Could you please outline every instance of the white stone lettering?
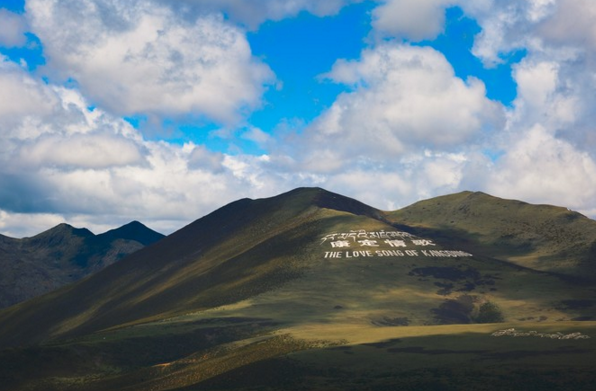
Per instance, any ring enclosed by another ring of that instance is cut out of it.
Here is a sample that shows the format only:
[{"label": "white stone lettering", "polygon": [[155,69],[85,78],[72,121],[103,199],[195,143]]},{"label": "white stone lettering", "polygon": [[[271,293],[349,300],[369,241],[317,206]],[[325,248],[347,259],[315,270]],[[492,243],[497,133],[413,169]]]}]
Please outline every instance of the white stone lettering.
[{"label": "white stone lettering", "polygon": [[367,257],[372,257],[373,255],[371,251],[352,251],[350,252],[346,252],[346,258],[350,258]]},{"label": "white stone lettering", "polygon": [[376,250],[375,253],[378,257],[392,256],[396,256],[403,257],[405,254],[400,250]]},{"label": "white stone lettering", "polygon": [[[413,245],[422,247],[437,246],[432,240],[416,237],[409,233],[401,231],[387,231],[383,230],[375,231],[368,231],[364,229],[355,229],[348,232],[339,232],[328,234],[322,237],[320,245],[324,245],[335,251],[325,251],[324,258],[350,258],[373,257],[402,257],[406,256],[413,257],[448,258],[473,257],[473,255],[464,251],[450,250],[411,249],[405,250],[408,246],[406,239],[408,239]],[[372,247],[377,248],[375,252],[362,250],[356,251],[338,251],[334,249],[348,249],[352,247]],[[397,248],[405,248],[402,250],[397,250]]]},{"label": "white stone lettering", "polygon": [[331,242],[331,246],[334,248],[337,248],[350,247],[350,242],[345,240],[341,240],[337,241]]},{"label": "white stone lettering", "polygon": [[406,247],[406,244],[404,240],[390,240],[388,239],[383,242],[386,243],[390,246],[393,247]]},{"label": "white stone lettering", "polygon": [[378,247],[377,241],[375,240],[359,240],[361,241],[357,241],[360,243],[361,247]]},{"label": "white stone lettering", "polygon": [[422,246],[435,246],[435,245],[432,241],[424,239],[412,239],[412,243],[415,245]]}]

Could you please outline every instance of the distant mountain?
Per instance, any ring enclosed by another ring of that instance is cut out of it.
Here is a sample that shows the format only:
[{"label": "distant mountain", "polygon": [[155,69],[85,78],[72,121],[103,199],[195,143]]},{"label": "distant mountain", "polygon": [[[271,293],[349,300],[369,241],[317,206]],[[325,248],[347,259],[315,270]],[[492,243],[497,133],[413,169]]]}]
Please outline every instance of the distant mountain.
[{"label": "distant mountain", "polygon": [[[533,379],[539,389],[590,389],[596,380],[591,364],[596,358],[596,296],[593,249],[596,242],[596,222],[563,208],[527,204],[469,192],[427,200],[395,212],[383,212],[350,198],[318,188],[300,188],[271,198],[235,201],[76,283],[0,311],[0,362],[0,374],[6,389],[139,390],[164,390],[433,389],[526,389],[524,379]],[[71,242],[89,240],[90,232],[62,226]],[[41,243],[61,243],[60,235],[47,234]],[[532,330],[515,339],[512,328]]]},{"label": "distant mountain", "polygon": [[7,307],[39,295],[49,292],[94,273],[136,251],[163,238],[164,236],[135,221],[121,227],[96,236],[87,229],[78,229],[66,224],[61,224],[32,238],[15,239],[0,235],[0,304],[0,308]]}]

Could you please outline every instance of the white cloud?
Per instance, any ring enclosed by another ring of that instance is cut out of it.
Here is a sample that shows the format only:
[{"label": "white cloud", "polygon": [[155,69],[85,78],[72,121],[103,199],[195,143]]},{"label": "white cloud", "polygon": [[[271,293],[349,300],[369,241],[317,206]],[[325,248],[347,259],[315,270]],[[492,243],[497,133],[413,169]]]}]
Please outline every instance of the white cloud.
[{"label": "white cloud", "polygon": [[[35,114],[42,115],[50,113],[58,101],[54,93],[48,88],[41,86],[30,76],[19,67],[0,54],[0,123],[16,120],[20,120],[24,116],[34,112]],[[0,128],[0,135],[3,129]]]},{"label": "white cloud", "polygon": [[408,154],[422,152],[425,148],[451,150],[482,137],[483,131],[502,124],[503,114],[501,106],[485,98],[484,84],[473,78],[466,82],[456,77],[451,66],[441,54],[429,48],[414,47],[406,45],[386,44],[364,51],[359,61],[338,61],[327,76],[335,81],[352,85],[355,91],[341,94],[330,108],[317,119],[305,133],[312,160],[308,159],[310,169],[326,172],[341,168],[341,162],[359,159],[378,161],[394,161]]},{"label": "white cloud", "polygon": [[573,127],[582,110],[583,103],[578,95],[574,92],[569,83],[561,73],[561,64],[553,61],[536,61],[529,57],[514,68],[514,77],[518,86],[518,95],[514,103],[515,108],[511,126],[531,126],[537,124],[555,130],[560,130],[568,126]]},{"label": "white cloud", "polygon": [[48,63],[47,69],[58,77],[75,79],[83,93],[94,103],[118,115],[146,114],[159,116],[202,115],[219,122],[232,124],[238,122],[247,111],[259,106],[265,85],[273,81],[274,77],[270,69],[253,56],[243,31],[226,21],[218,14],[202,15],[192,20],[186,20],[167,8],[142,0],[127,2],[88,0],[72,1],[32,0],[27,2],[27,10],[33,31],[42,39]]},{"label": "white cloud", "polygon": [[133,141],[123,137],[108,133],[94,133],[92,134],[78,134],[66,137],[58,136],[41,137],[32,144],[26,144],[21,147],[19,159],[27,166],[49,166],[65,168],[75,167],[80,168],[102,168],[142,164],[143,160],[139,147]]},{"label": "white cloud", "polygon": [[596,187],[593,182],[596,177],[596,161],[585,152],[579,151],[566,141],[556,138],[543,127],[536,125],[518,137],[512,144],[507,154],[498,161],[494,174],[486,185],[487,190],[493,194],[505,197],[521,199],[532,202],[548,203],[580,210],[586,210],[593,207],[593,202],[596,197]]},{"label": "white cloud", "polygon": [[488,1],[479,0],[466,2],[459,0],[457,5],[461,6],[471,17],[477,20],[482,29],[475,40],[473,51],[488,67],[504,62],[501,57],[515,50],[524,49],[532,53],[541,52],[556,46],[564,50],[558,54],[551,51],[550,55],[559,56],[570,49],[596,49],[596,29],[593,22],[596,12],[596,8],[591,0],[531,0],[527,1],[505,0],[500,1],[490,0],[490,6],[477,6]]},{"label": "white cloud", "polygon": [[28,40],[24,34],[27,32],[27,26],[25,18],[20,15],[16,14],[4,9],[0,9],[0,46],[13,47],[17,47],[25,45]]},{"label": "white cloud", "polygon": [[260,129],[255,127],[251,127],[243,133],[241,135],[242,138],[253,142],[262,147],[273,141],[272,140],[271,136],[267,133]]},{"label": "white cloud", "polygon": [[355,165],[345,168],[342,172],[328,176],[324,182],[324,186],[330,190],[353,197],[368,204],[384,210],[392,210],[406,206],[421,199],[427,198],[456,191],[460,188],[462,179],[468,167],[468,161],[464,154],[434,153],[426,150],[426,154],[413,154],[393,164],[369,166],[363,165]]},{"label": "white cloud", "polygon": [[293,17],[304,11],[322,17],[336,14],[343,6],[363,1],[361,0],[294,0],[290,1],[284,0],[245,0],[241,1],[235,0],[181,0],[176,2],[172,2],[167,0],[160,0],[161,3],[174,8],[179,12],[194,14],[201,14],[217,12],[225,12],[230,19],[254,29],[267,20],[271,20],[278,21],[287,18]]},{"label": "white cloud", "polygon": [[379,34],[409,39],[413,41],[420,41],[424,39],[433,39],[443,31],[445,19],[445,8],[449,5],[453,3],[453,0],[387,0],[373,10],[373,27]]},{"label": "white cloud", "polygon": [[187,144],[184,148],[190,148],[191,151],[188,160],[188,167],[192,169],[199,169],[211,172],[218,173],[223,170],[224,155],[221,153],[210,152],[206,147],[201,145]]},{"label": "white cloud", "polygon": [[596,7],[593,1],[587,0],[559,0],[553,8],[548,18],[541,18],[542,23],[538,25],[538,32],[544,38],[555,44],[587,47],[592,50],[596,50],[596,26],[594,22],[596,15]]}]

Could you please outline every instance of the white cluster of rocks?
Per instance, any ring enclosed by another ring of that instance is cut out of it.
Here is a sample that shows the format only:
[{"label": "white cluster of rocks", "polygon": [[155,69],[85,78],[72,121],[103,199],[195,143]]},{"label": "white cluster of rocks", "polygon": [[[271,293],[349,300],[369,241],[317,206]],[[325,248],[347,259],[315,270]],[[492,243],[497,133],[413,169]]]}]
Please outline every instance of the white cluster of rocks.
[{"label": "white cluster of rocks", "polygon": [[563,340],[572,339],[578,340],[579,339],[589,339],[590,337],[579,332],[576,332],[568,334],[564,334],[559,332],[555,333],[540,333],[536,331],[530,331],[526,332],[518,331],[513,328],[508,328],[510,329],[500,330],[495,332],[491,334],[491,336],[498,337],[504,336],[521,337],[537,337],[555,339],[559,339]]}]

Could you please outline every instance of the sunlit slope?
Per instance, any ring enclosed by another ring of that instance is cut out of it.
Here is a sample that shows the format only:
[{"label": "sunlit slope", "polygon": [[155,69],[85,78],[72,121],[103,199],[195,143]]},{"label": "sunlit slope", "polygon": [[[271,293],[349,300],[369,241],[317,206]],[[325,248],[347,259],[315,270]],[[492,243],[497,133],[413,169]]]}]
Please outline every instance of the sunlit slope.
[{"label": "sunlit slope", "polygon": [[455,242],[461,247],[473,252],[478,252],[537,270],[550,271],[585,278],[596,279],[596,222],[580,214],[561,207],[546,205],[534,205],[518,201],[502,199],[478,192],[462,192],[419,202],[394,212],[388,213],[388,218],[395,223],[416,227],[415,232],[433,236],[439,241]]},{"label": "sunlit slope", "polygon": [[[428,236],[414,236],[403,230],[397,230],[383,221],[327,210],[320,212],[322,231],[318,241],[308,248],[309,259],[299,278],[291,280],[275,289],[228,306],[201,312],[199,316],[214,317],[226,316],[272,318],[290,325],[304,324],[373,325],[378,327],[476,323],[506,321],[559,321],[595,319],[593,311],[596,306],[594,287],[590,284],[573,281],[545,272],[537,271],[487,257],[479,253],[467,253],[458,248],[458,244],[445,241],[440,245]],[[348,240],[349,247],[333,248],[332,243],[340,237],[354,232],[368,235],[370,243],[357,237],[355,241]],[[496,310],[492,318],[484,311],[492,308]],[[385,235],[392,239],[381,239]]]}]

